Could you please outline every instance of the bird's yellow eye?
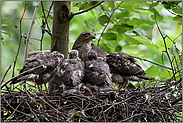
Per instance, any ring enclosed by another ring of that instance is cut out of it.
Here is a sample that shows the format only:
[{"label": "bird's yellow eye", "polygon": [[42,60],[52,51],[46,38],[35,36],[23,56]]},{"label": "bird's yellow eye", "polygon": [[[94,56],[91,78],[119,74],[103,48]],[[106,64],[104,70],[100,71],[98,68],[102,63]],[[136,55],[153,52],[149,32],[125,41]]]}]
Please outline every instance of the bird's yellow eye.
[{"label": "bird's yellow eye", "polygon": [[88,36],[91,34],[87,33],[84,35]]}]

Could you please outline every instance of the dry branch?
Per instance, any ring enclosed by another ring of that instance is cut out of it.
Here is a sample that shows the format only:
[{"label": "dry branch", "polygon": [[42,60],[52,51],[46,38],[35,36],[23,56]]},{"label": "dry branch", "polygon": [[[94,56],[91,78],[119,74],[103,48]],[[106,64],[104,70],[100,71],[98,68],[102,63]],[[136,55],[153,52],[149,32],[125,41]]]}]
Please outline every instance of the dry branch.
[{"label": "dry branch", "polygon": [[24,57],[24,62],[28,57],[28,45],[30,37],[34,23],[35,23],[35,19],[37,12],[40,2],[39,0],[35,8],[32,19],[31,23],[27,37],[25,48]]}]

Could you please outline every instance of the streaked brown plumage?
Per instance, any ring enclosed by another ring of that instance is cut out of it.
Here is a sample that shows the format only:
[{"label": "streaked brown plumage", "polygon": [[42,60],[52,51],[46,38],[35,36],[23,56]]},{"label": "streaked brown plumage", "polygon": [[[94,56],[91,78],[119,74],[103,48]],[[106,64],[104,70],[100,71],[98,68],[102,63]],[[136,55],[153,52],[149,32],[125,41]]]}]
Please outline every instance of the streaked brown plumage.
[{"label": "streaked brown plumage", "polygon": [[[48,94],[47,86],[46,88],[46,83],[48,82],[56,75],[64,57],[65,56],[57,51],[52,51],[54,52],[48,53],[43,52],[35,55],[25,60],[23,67],[20,71],[20,74],[26,71],[33,69],[34,69],[34,70],[30,72],[28,72],[22,75],[15,79],[14,78],[10,84],[15,84],[21,81],[31,81],[37,84],[40,94],[41,92],[39,85],[40,85],[44,84],[47,92]],[[35,68],[42,65],[42,67],[37,68],[39,69],[35,69],[33,68]]]},{"label": "streaked brown plumage", "polygon": [[110,82],[112,81],[111,76],[110,69],[107,63],[106,62],[99,59],[97,59],[97,53],[93,50],[91,50],[87,52],[87,55],[88,61],[86,61],[85,66],[85,81],[86,85],[92,92],[101,93],[106,93],[115,92],[115,91],[111,86],[112,83]]},{"label": "streaked brown plumage", "polygon": [[[81,85],[82,85],[81,81],[83,80],[84,76],[84,62],[82,61],[81,60],[78,56],[78,51],[76,50],[71,50],[69,53],[69,58],[64,60],[62,63],[59,75],[61,79],[63,86],[63,90],[65,91],[71,89],[75,89],[79,91]],[[73,91],[67,91],[70,92],[75,92]]]},{"label": "streaked brown plumage", "polygon": [[[128,80],[137,81],[141,81],[142,79],[151,80],[153,79],[149,77],[146,77],[146,73],[145,72],[140,65],[137,64],[135,59],[127,55],[120,52],[115,52],[117,53],[110,53],[110,54],[106,56],[106,61],[110,67],[111,71],[114,75],[113,76],[113,80],[117,81],[117,83],[124,87],[127,84],[129,84]],[[121,87],[117,90],[119,91],[121,88]],[[133,88],[136,88],[132,86],[130,86]],[[117,74],[119,75],[116,75]]]},{"label": "streaked brown plumage", "polygon": [[87,61],[87,52],[91,50],[91,40],[96,38],[95,37],[91,32],[83,32],[83,34],[82,32],[74,43],[73,48],[72,46],[72,50],[78,50],[79,52],[79,58],[83,61],[85,61],[83,62]]},{"label": "streaked brown plumage", "polygon": [[[86,34],[92,36],[93,36],[93,34],[89,32],[82,32],[75,42],[73,46],[73,49],[77,49],[78,50],[80,54],[79,57],[84,61],[88,60],[87,59],[87,55],[86,53],[91,50],[97,51],[98,57],[102,57],[102,59],[108,63],[111,70],[113,82],[117,83],[117,84],[125,86],[125,85],[129,86],[129,87],[126,88],[135,88],[135,86],[131,83],[128,83],[128,82],[129,80],[136,81],[140,81],[143,79],[149,80],[153,80],[154,79],[144,76],[146,75],[144,70],[142,69],[140,65],[137,64],[135,59],[130,57],[129,56],[122,53],[113,53],[109,54],[104,51],[104,50],[97,46],[92,43],[91,42],[92,38],[88,39],[86,39]],[[128,85],[127,84],[127,83],[130,84]],[[120,89],[119,87],[118,91]]]}]

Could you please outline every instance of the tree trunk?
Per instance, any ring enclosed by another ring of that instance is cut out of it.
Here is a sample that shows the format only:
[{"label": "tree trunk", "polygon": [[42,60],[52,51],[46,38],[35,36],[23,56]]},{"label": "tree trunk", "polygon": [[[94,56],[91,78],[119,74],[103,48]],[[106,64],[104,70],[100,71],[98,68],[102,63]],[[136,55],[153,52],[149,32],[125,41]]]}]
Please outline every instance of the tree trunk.
[{"label": "tree trunk", "polygon": [[[54,3],[54,7],[53,24],[52,32],[51,48],[51,52],[54,51],[58,51],[65,55],[63,56],[66,58],[67,58],[68,50],[69,32],[69,27],[70,21],[69,17],[70,13],[70,1],[55,1]],[[57,88],[59,87],[56,87],[61,85],[61,83],[58,77],[56,75],[53,80],[49,83],[49,92],[51,92],[57,89]],[[56,85],[58,86],[55,86]]]}]

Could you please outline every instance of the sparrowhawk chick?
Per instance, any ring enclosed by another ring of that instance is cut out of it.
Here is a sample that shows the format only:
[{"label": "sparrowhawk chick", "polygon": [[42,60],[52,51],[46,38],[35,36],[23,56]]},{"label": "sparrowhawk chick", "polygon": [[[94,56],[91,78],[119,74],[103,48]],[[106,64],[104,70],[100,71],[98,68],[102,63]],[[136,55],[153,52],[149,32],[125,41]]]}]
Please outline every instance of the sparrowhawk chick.
[{"label": "sparrowhawk chick", "polygon": [[101,93],[106,93],[115,92],[115,91],[111,86],[112,83],[110,82],[112,81],[111,76],[110,69],[107,63],[106,62],[101,60],[97,58],[97,54],[96,51],[92,50],[91,50],[87,52],[87,55],[88,61],[86,61],[85,66],[85,84],[92,92]]},{"label": "sparrowhawk chick", "polygon": [[69,58],[64,60],[62,63],[60,71],[60,73],[59,78],[60,76],[63,85],[64,91],[67,90],[73,89],[74,88],[79,91],[80,88],[82,84],[81,81],[83,80],[84,76],[84,67],[85,69],[84,63],[78,56],[78,51],[76,50],[71,50],[69,53]]}]

